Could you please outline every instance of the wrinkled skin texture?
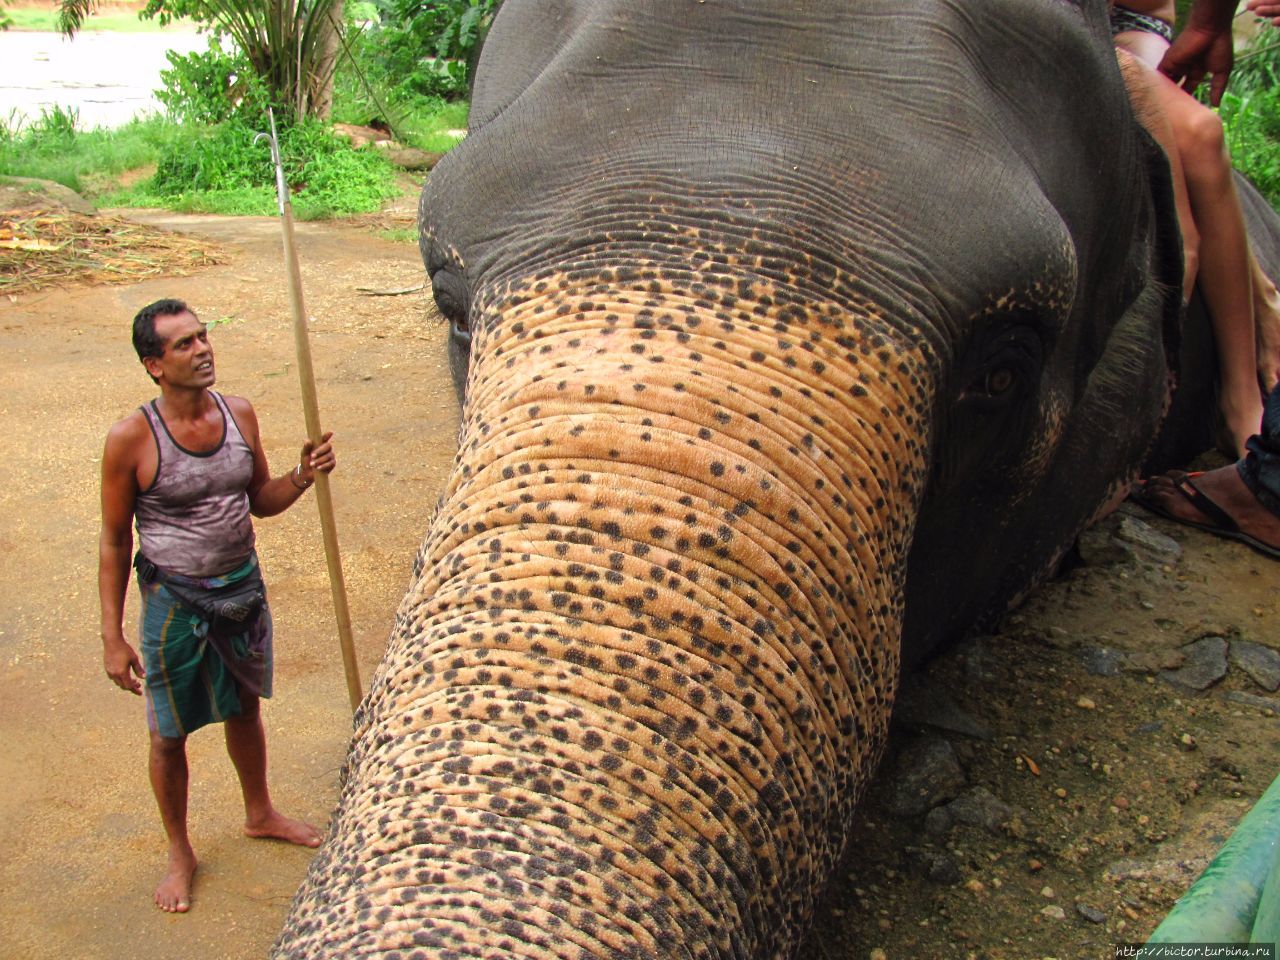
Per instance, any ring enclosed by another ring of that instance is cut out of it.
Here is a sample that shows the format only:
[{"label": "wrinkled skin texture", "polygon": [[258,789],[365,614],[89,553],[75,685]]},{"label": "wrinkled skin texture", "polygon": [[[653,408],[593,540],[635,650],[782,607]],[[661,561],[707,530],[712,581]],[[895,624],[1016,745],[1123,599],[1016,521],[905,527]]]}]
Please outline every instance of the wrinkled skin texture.
[{"label": "wrinkled skin texture", "polygon": [[295,957],[782,957],[798,946],[884,740],[900,665],[1008,603],[1048,570],[1081,527],[1138,470],[1166,406],[1179,316],[1179,255],[1164,161],[1133,120],[1110,46],[1103,3],[1050,0],[677,3],[680,15],[655,24],[659,5],[635,0],[507,1],[481,57],[469,136],[433,173],[422,195],[422,249],[438,303],[453,325],[466,390],[458,460],[429,531],[382,665],[360,710],[331,834],[299,894],[276,952]]}]

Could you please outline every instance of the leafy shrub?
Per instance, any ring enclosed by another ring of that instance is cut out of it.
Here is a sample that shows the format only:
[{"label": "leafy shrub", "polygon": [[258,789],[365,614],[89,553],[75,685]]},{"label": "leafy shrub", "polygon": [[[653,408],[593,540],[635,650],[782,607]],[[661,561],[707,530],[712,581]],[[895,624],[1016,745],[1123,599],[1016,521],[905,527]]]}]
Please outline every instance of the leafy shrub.
[{"label": "leafy shrub", "polygon": [[31,141],[41,149],[53,151],[63,149],[75,140],[79,118],[79,111],[75,108],[65,108],[58,103],[42,109],[41,114],[28,128],[28,135]]},{"label": "leafy shrub", "polygon": [[155,95],[173,117],[187,123],[208,125],[215,124],[237,117],[253,121],[265,115],[264,105],[269,102],[269,95],[244,56],[238,52],[223,52],[219,36],[210,37],[208,50],[184,55],[170,50],[166,56],[172,68],[160,72],[163,88],[155,91]]},{"label": "leafy shrub", "polygon": [[1274,86],[1243,97],[1228,92],[1224,97],[1221,111],[1227,133],[1228,144],[1234,165],[1251,180],[1272,206],[1280,209],[1280,88]]},{"label": "leafy shrub", "polygon": [[498,0],[380,0],[380,27],[376,32],[377,63],[373,67],[374,72],[406,93],[451,98],[462,98],[467,92],[471,65],[485,30],[499,4]]},{"label": "leafy shrub", "polygon": [[[258,135],[251,125],[236,117],[177,142],[161,154],[153,179],[131,199],[140,204],[159,198],[166,206],[212,212],[267,215],[276,212],[275,173],[267,141],[254,139]],[[371,212],[397,191],[392,165],[374,150],[353,150],[318,121],[309,120],[283,127],[279,132],[282,164],[296,215],[301,219]]]}]

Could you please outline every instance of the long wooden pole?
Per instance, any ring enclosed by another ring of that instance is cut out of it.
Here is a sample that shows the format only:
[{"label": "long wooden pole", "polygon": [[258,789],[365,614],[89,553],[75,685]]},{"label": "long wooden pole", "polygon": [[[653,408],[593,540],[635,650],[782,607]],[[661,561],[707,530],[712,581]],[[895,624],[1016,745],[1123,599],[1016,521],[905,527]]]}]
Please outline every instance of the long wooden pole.
[{"label": "long wooden pole", "polygon": [[[288,189],[281,160],[273,111],[269,109],[271,150],[276,173],[276,187],[282,226],[284,257],[289,283],[296,351],[307,435],[313,444],[318,444],[322,435],[299,262],[295,244],[293,221]],[[354,713],[363,694],[355,652],[328,474],[318,471],[315,476],[315,487],[334,609],[351,708]]]}]

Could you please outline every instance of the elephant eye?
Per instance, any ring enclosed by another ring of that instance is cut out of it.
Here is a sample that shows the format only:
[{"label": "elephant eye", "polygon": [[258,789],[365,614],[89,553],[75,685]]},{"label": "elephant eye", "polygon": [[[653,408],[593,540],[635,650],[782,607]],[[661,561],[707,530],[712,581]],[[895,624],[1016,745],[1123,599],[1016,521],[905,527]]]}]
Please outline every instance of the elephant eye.
[{"label": "elephant eye", "polygon": [[433,295],[437,306],[441,313],[457,330],[465,332],[469,329],[468,318],[468,302],[469,298],[464,282],[455,274],[446,270],[441,270],[434,273],[431,278]]},{"label": "elephant eye", "polygon": [[1013,387],[1016,381],[1016,375],[1010,367],[1001,367],[987,372],[981,384],[980,392],[991,397],[997,397],[1005,393]]}]

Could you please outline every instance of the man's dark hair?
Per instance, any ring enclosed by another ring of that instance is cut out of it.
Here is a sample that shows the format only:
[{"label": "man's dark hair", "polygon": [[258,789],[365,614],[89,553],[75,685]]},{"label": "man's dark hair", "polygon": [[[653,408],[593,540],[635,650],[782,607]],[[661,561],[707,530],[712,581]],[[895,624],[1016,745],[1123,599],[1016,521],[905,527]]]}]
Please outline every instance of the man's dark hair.
[{"label": "man's dark hair", "polygon": [[154,302],[142,308],[133,318],[132,341],[140,361],[150,357],[159,357],[163,355],[164,343],[157,334],[155,327],[157,318],[163,316],[174,316],[184,313],[195,314],[183,300],[165,298]]}]

